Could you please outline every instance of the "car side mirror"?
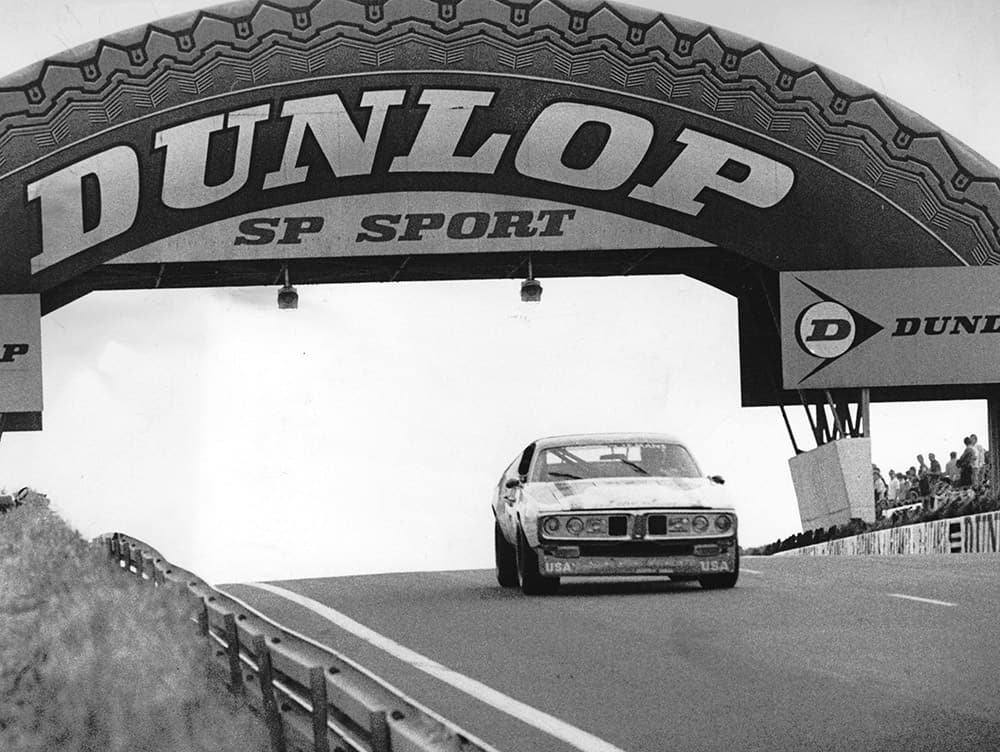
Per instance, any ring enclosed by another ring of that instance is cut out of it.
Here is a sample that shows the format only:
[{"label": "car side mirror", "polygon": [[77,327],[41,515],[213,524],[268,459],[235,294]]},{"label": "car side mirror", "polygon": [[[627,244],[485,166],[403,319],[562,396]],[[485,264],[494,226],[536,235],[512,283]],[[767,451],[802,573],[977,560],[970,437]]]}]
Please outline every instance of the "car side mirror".
[{"label": "car side mirror", "polygon": [[713,475],[709,476],[709,480],[715,484],[724,485],[726,480],[720,475]]},{"label": "car side mirror", "polygon": [[506,489],[512,489],[521,486],[521,480],[518,478],[510,478],[504,484]]}]

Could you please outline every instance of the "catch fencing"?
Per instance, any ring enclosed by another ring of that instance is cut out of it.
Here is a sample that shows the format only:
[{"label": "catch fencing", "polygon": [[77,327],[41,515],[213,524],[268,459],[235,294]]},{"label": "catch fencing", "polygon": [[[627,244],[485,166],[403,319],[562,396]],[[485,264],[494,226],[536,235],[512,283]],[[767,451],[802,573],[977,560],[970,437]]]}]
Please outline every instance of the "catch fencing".
[{"label": "catch fencing", "polygon": [[199,631],[208,641],[209,665],[235,695],[241,696],[266,723],[274,752],[493,752],[497,751],[408,697],[345,656],[273,622],[244,603],[212,587],[193,574],[170,564],[150,546],[120,533],[104,536],[110,556],[118,562],[119,567],[156,586],[174,587],[188,596]]}]

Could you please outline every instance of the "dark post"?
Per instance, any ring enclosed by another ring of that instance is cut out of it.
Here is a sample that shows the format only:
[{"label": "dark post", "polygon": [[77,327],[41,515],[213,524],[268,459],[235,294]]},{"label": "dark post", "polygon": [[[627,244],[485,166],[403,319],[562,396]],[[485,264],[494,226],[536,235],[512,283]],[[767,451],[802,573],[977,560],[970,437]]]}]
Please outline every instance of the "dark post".
[{"label": "dark post", "polygon": [[203,636],[209,636],[209,619],[207,603],[204,597],[200,598],[201,606],[198,612],[197,617],[199,633]]},{"label": "dark post", "polygon": [[387,719],[387,715],[385,711],[373,711],[370,715],[371,737],[371,748],[372,752],[391,752],[391,741]]},{"label": "dark post", "polygon": [[270,653],[264,635],[255,635],[253,639],[253,647],[258,669],[258,676],[263,702],[265,719],[274,752],[285,752],[285,741],[282,721],[274,694],[272,665]]},{"label": "dark post", "polygon": [[990,498],[996,498],[1000,487],[1000,440],[1000,388],[994,386],[987,400],[988,426],[987,448],[989,452],[989,461],[987,466],[990,482]]},{"label": "dark post", "polygon": [[861,419],[861,425],[860,436],[865,437],[871,437],[870,415],[870,388],[861,388],[861,395],[860,407]]},{"label": "dark post", "polygon": [[230,672],[230,688],[233,693],[239,693],[243,687],[242,667],[240,663],[239,648],[239,640],[235,616],[232,612],[224,615],[225,636],[227,643],[227,650]]},{"label": "dark post", "polygon": [[323,667],[318,666],[310,668],[310,683],[314,745],[314,752],[329,752],[329,743],[327,727],[328,713],[328,701],[325,677]]}]

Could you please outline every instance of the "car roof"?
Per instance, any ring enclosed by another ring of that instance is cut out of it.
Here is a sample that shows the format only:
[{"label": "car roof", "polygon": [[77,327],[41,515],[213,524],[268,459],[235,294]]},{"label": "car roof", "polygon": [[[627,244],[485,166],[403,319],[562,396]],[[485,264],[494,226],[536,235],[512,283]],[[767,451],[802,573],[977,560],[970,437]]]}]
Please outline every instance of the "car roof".
[{"label": "car roof", "polygon": [[684,442],[674,435],[663,433],[635,432],[617,432],[613,433],[573,434],[546,437],[537,439],[534,443],[537,449],[543,449],[555,446],[567,446],[593,444],[629,443],[636,442],[669,443],[686,446]]}]

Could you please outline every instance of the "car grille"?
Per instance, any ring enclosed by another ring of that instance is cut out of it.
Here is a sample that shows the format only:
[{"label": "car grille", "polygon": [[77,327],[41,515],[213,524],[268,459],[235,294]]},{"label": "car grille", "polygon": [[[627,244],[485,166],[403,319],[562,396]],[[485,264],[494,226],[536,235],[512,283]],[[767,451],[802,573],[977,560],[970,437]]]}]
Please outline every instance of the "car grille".
[{"label": "car grille", "polygon": [[665,514],[652,514],[647,516],[647,534],[652,535],[666,535],[667,531],[667,519]]},{"label": "car grille", "polygon": [[[598,510],[582,510],[578,512],[545,513],[540,517],[538,532],[542,540],[555,542],[594,543],[613,543],[617,540],[644,541],[663,543],[684,540],[697,539],[702,542],[719,536],[728,537],[735,535],[735,517],[732,512],[704,509],[673,509],[667,512],[638,510],[628,513],[610,513]],[[733,520],[728,530],[718,530],[713,521],[721,516]],[[693,530],[693,520],[704,516],[709,528],[700,530]]]}]

